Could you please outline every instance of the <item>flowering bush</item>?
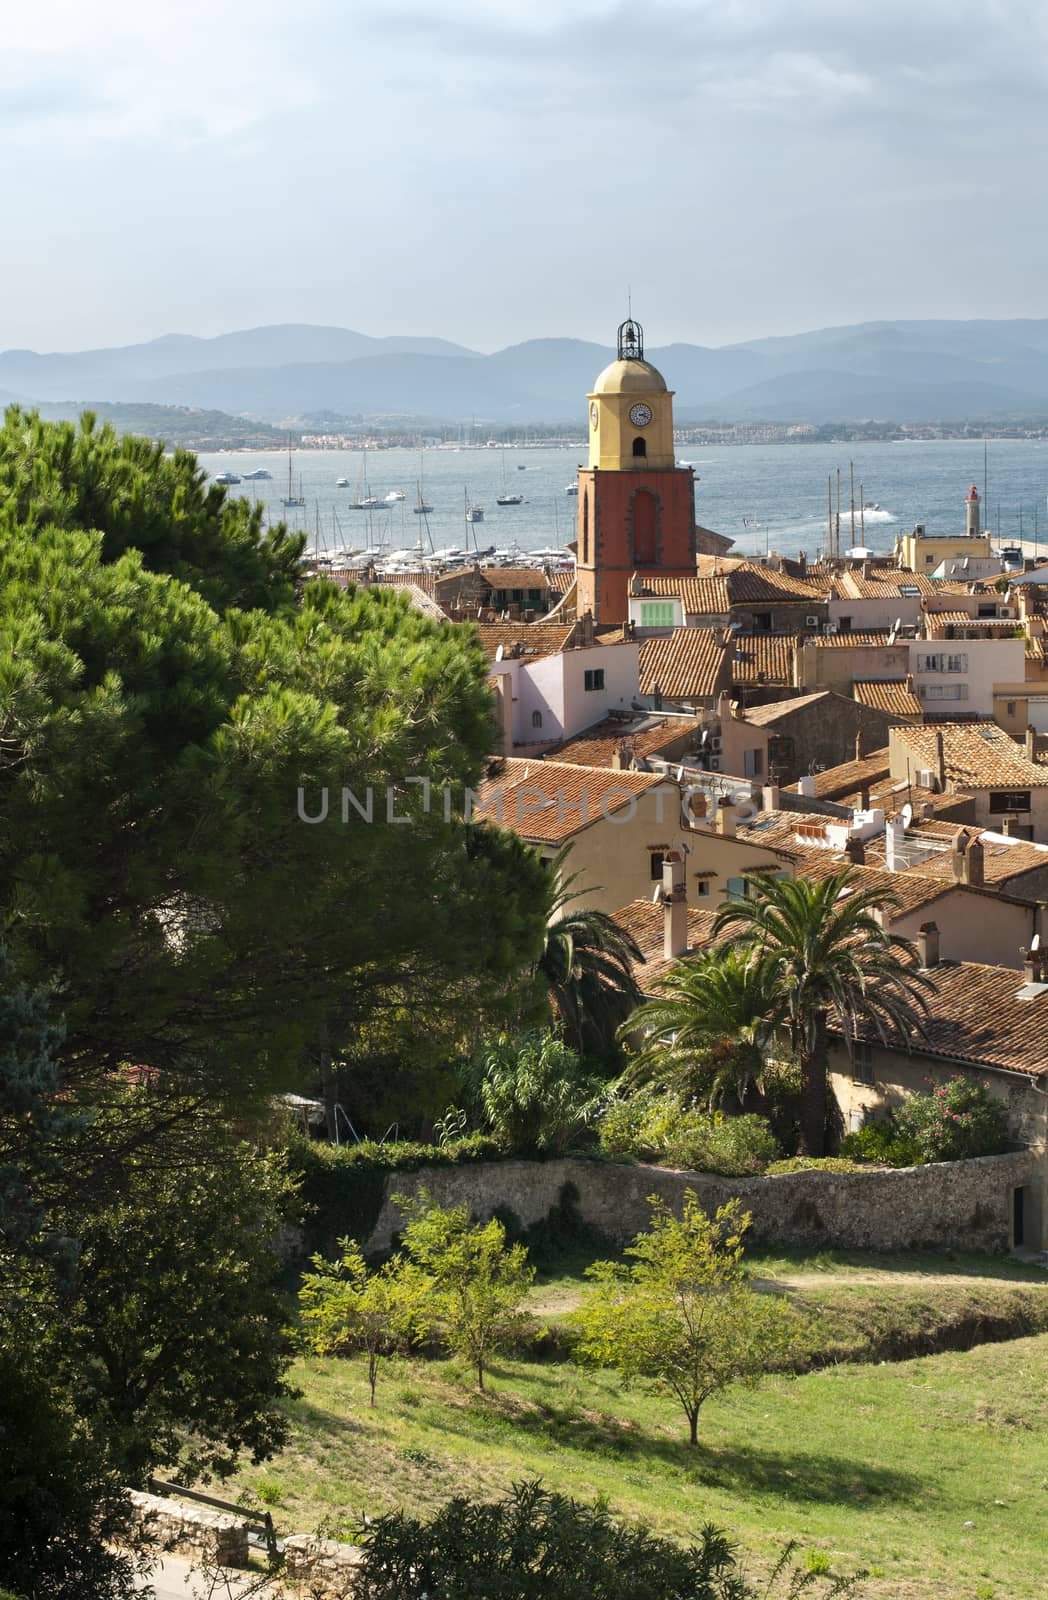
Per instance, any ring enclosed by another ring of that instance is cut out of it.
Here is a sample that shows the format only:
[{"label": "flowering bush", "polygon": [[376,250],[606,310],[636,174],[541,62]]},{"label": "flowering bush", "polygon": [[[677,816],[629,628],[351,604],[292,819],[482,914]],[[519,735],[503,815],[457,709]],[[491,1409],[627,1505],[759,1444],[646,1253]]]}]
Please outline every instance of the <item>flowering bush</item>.
[{"label": "flowering bush", "polygon": [[949,1161],[1002,1153],[1007,1143],[1007,1123],[1005,1111],[1000,1101],[991,1096],[987,1082],[976,1082],[959,1074],[936,1086],[931,1079],[929,1093],[913,1095],[899,1108],[895,1118],[897,1130],[904,1140],[913,1140],[923,1162]]},{"label": "flowering bush", "polygon": [[754,1115],[726,1116],[720,1113],[711,1114],[679,1095],[642,1090],[626,1098],[615,1100],[604,1113],[599,1126],[601,1147],[610,1152],[633,1155],[640,1159],[683,1168],[733,1176],[760,1173],[780,1152],[775,1137],[765,1119]]}]

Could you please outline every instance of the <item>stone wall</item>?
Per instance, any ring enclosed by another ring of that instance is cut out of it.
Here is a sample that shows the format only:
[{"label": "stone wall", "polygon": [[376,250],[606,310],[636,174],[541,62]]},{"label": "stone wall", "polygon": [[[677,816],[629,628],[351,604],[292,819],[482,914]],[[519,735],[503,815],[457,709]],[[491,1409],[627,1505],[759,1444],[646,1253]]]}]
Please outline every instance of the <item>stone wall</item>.
[{"label": "stone wall", "polygon": [[489,1217],[496,1208],[509,1208],[525,1226],[542,1220],[556,1204],[566,1182],[577,1188],[582,1219],[617,1242],[627,1241],[649,1224],[648,1195],[657,1194],[678,1210],[685,1190],[692,1188],[708,1211],[737,1196],[752,1215],[751,1241],[763,1245],[893,1250],[923,1248],[1005,1252],[1010,1246],[1013,1189],[1029,1185],[1040,1197],[1044,1187],[1044,1163],[1034,1152],[1025,1152],[915,1168],[840,1174],[805,1172],[770,1177],[728,1178],[652,1167],[568,1159],[540,1163],[513,1161],[396,1173],[387,1178],[383,1205],[365,1249],[370,1253],[388,1250],[403,1218],[391,1197],[427,1189],[441,1206],[465,1203],[478,1219]]},{"label": "stone wall", "polygon": [[229,1567],[246,1567],[248,1562],[248,1522],[230,1514],[138,1491],[130,1491],[135,1540],[162,1551]]},{"label": "stone wall", "polygon": [[284,1540],[284,1578],[312,1600],[343,1600],[352,1594],[362,1553],[356,1546],[299,1534]]}]

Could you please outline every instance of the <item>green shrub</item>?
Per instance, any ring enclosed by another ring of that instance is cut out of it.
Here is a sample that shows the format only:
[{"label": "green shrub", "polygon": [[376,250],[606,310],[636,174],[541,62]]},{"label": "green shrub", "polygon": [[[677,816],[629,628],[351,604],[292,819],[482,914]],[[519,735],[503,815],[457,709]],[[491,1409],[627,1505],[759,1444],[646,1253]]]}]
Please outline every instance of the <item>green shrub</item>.
[{"label": "green shrub", "polygon": [[911,1095],[889,1119],[870,1123],[841,1140],[840,1154],[857,1160],[878,1162],[896,1167],[965,1159],[1001,1153],[1007,1148],[1007,1117],[1002,1103],[990,1095],[988,1085],[957,1074],[942,1085],[929,1080],[930,1092]]},{"label": "green shrub", "polygon": [[604,1080],[590,1072],[582,1058],[552,1032],[500,1037],[483,1045],[471,1062],[464,1084],[476,1119],[484,1124],[505,1152],[524,1157],[560,1155],[584,1138],[607,1094]]},{"label": "green shrub", "polygon": [[803,1171],[816,1171],[832,1173],[854,1173],[862,1170],[860,1165],[853,1160],[841,1156],[816,1158],[812,1157],[797,1156],[770,1163],[766,1170],[768,1175],[775,1175],[795,1173]]},{"label": "green shrub", "polygon": [[911,1096],[896,1112],[896,1124],[903,1137],[912,1139],[918,1147],[924,1162],[950,1161],[1002,1153],[1007,1146],[1007,1120],[1003,1104],[990,1094],[988,1085],[957,1074],[944,1083],[931,1088],[929,1093]]},{"label": "green shrub", "polygon": [[380,1214],[387,1177],[394,1172],[411,1171],[426,1166],[449,1166],[500,1159],[503,1153],[496,1141],[482,1134],[473,1134],[454,1142],[438,1146],[414,1142],[380,1143],[368,1140],[352,1146],[334,1146],[297,1138],[288,1145],[288,1170],[297,1178],[303,1206],[307,1253],[332,1254],[340,1238],[348,1236],[366,1243]]},{"label": "green shrub", "polygon": [[901,1135],[893,1118],[868,1123],[860,1129],[847,1135],[840,1141],[839,1150],[841,1156],[860,1162],[873,1163],[895,1167],[906,1167],[922,1164],[921,1149],[914,1139]]},{"label": "green shrub", "polygon": [[751,1114],[736,1116],[711,1113],[673,1093],[642,1090],[629,1097],[613,1101],[601,1118],[599,1129],[601,1149],[673,1166],[730,1176],[743,1176],[763,1171],[768,1162],[780,1154],[780,1148],[766,1120]]}]

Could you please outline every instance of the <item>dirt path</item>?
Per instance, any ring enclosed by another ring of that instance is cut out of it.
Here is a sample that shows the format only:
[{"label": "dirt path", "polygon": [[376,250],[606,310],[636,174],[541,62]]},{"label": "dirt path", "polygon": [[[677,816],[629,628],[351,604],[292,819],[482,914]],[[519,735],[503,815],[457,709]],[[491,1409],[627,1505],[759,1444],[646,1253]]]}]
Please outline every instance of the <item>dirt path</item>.
[{"label": "dirt path", "polygon": [[[1027,1289],[1039,1287],[1037,1280],[985,1274],[859,1268],[851,1270],[756,1274],[752,1280],[755,1288],[805,1291],[857,1286],[875,1286],[925,1290],[947,1287],[964,1288]],[[582,1285],[560,1283],[536,1288],[528,1298],[527,1309],[535,1317],[563,1315],[579,1306],[585,1292]],[[1044,1287],[1048,1289],[1048,1272],[1044,1273]]]}]

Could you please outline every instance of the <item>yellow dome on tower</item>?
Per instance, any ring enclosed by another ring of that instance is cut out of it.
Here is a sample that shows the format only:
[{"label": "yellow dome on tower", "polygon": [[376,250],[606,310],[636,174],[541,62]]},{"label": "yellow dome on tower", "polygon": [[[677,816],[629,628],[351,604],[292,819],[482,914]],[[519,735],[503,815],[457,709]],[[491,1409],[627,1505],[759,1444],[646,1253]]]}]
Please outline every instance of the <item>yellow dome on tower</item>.
[{"label": "yellow dome on tower", "polygon": [[592,393],[597,394],[630,393],[667,393],[667,386],[663,377],[655,367],[642,358],[615,359],[601,372],[595,381]]}]

